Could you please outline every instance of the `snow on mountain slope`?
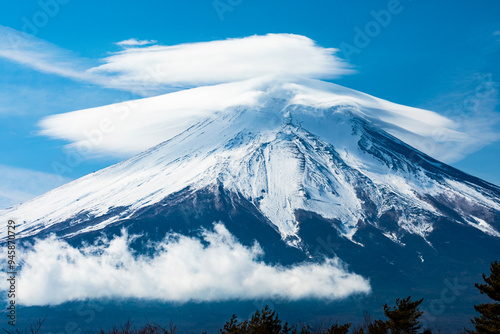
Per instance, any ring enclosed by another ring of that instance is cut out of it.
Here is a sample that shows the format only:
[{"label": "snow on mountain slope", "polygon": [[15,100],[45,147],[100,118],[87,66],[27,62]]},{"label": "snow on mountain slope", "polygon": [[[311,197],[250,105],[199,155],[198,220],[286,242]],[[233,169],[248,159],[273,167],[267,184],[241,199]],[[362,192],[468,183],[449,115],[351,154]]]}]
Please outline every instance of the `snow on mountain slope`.
[{"label": "snow on mountain slope", "polygon": [[[226,190],[241,195],[261,211],[290,245],[300,246],[299,225],[295,217],[296,210],[310,211],[334,222],[342,235],[356,243],[354,236],[360,223],[376,225],[391,241],[397,242],[405,234],[415,234],[425,239],[433,231],[436,218],[445,216],[460,224],[468,224],[490,235],[499,237],[500,188],[460,172],[417,151],[382,129],[386,127],[398,133],[411,133],[418,137],[427,135],[430,124],[441,127],[450,126],[450,121],[432,112],[398,105],[335,85],[316,81],[293,83],[270,80],[253,81],[235,84],[241,95],[249,98],[235,98],[234,104],[197,114],[191,121],[165,134],[168,140],[118,164],[86,176],[14,208],[0,211],[0,219],[15,218],[19,223],[19,237],[31,236],[62,223],[76,227],[74,234],[101,229],[112,223],[131,216],[140,209],[157,203],[174,193],[187,189],[192,192],[222,184]],[[139,101],[139,105],[154,103],[156,112],[181,93],[195,99],[197,88],[190,91]],[[389,214],[397,223],[397,228],[383,225],[384,218]],[[146,139],[144,143],[152,143],[158,140],[156,133]],[[460,135],[447,130],[451,137]],[[218,89],[226,89],[228,85],[220,85]],[[6,237],[3,229],[0,237]],[[138,134],[131,129],[132,136]]]}]

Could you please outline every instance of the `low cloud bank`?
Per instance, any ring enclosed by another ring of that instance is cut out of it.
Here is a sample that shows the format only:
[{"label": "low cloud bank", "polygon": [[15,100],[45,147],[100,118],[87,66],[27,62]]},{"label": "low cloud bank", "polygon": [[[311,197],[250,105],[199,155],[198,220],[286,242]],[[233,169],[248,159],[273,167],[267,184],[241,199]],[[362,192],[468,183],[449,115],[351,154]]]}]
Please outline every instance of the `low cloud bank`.
[{"label": "low cloud bank", "polygon": [[131,237],[125,233],[110,240],[102,239],[93,244],[76,248],[53,236],[36,242],[32,247],[21,252],[24,263],[18,278],[19,303],[26,305],[56,305],[69,301],[96,298],[139,298],[178,302],[198,301],[247,300],[262,298],[278,298],[292,300],[315,298],[332,300],[344,298],[354,294],[371,292],[369,282],[361,276],[347,272],[338,260],[327,259],[322,263],[304,263],[286,267],[266,264],[260,259],[264,252],[256,242],[251,248],[238,242],[222,224],[215,224],[213,231],[204,230],[199,238],[170,234],[161,242],[153,244],[155,255],[149,256],[136,254],[130,247]]}]

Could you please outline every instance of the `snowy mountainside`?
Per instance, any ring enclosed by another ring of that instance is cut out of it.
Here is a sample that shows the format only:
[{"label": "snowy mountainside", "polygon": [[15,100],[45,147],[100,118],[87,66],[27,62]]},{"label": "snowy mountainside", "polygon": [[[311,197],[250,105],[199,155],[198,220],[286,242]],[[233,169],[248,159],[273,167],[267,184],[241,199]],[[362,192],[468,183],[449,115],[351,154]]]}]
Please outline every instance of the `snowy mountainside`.
[{"label": "snowy mountainside", "polygon": [[[333,222],[341,235],[356,244],[363,246],[355,237],[360,224],[369,224],[380,230],[389,240],[399,244],[404,235],[416,235],[427,241],[439,217],[445,217],[461,225],[469,225],[492,237],[500,237],[500,188],[463,173],[435,160],[411,147],[382,128],[392,119],[390,128],[403,132],[413,128],[416,137],[425,135],[425,122],[440,121],[440,116],[429,112],[398,105],[338,86],[321,82],[309,81],[296,84],[274,82],[257,85],[256,102],[233,105],[204,116],[166,141],[114,166],[93,173],[16,207],[0,211],[1,219],[14,218],[19,222],[19,237],[26,237],[57,228],[64,237],[102,229],[133,215],[141,209],[154,205],[171,195],[186,190],[191,193],[221,184],[226,191],[237,194],[256,207],[289,245],[301,247],[300,224],[296,217],[297,210],[312,212]],[[389,214],[395,225],[381,224]],[[66,231],[61,226],[72,227]]]}]

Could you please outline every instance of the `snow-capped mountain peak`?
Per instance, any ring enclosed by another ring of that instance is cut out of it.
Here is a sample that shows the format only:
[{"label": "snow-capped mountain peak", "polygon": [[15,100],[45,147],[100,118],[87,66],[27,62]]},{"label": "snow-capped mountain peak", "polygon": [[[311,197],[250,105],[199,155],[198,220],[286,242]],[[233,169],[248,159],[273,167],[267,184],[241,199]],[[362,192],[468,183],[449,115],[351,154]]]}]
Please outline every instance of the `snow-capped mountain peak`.
[{"label": "snow-capped mountain peak", "polygon": [[[262,214],[288,244],[299,247],[301,223],[297,216],[298,211],[314,213],[327,220],[346,238],[362,246],[355,236],[359,227],[369,223],[393,241],[399,243],[402,236],[409,234],[425,238],[432,232],[439,217],[446,217],[459,224],[468,224],[491,236],[499,237],[500,188],[460,172],[425,155],[395,137],[398,133],[411,134],[415,138],[426,135],[429,126],[453,126],[452,122],[432,112],[398,105],[336,85],[312,80],[286,81],[274,79],[259,80],[194,89],[138,101],[145,114],[156,115],[163,107],[168,113],[171,102],[182,97],[186,102],[210,94],[221,96],[228,90],[234,94],[232,102],[213,110],[208,107],[204,111],[190,110],[187,118],[181,115],[169,116],[182,120],[180,127],[173,126],[165,134],[165,141],[123,162],[86,176],[14,208],[0,212],[0,216],[18,219],[20,236],[29,236],[51,231],[70,236],[101,229],[137,215],[141,210],[163,204],[166,199],[178,196],[189,197],[204,189],[214,193],[221,188],[248,203]],[[149,140],[154,141],[158,134],[153,134]]]}]

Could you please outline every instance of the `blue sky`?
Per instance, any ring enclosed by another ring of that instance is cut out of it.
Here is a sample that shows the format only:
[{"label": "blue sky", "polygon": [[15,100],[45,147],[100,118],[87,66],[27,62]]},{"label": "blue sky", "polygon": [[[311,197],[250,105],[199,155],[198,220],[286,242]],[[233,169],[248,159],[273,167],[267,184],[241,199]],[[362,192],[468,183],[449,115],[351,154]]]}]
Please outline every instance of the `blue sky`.
[{"label": "blue sky", "polygon": [[[304,2],[300,1],[221,0],[213,1],[113,1],[43,0],[5,3],[0,18],[1,26],[33,35],[33,40],[46,42],[58,47],[57,52],[63,50],[79,61],[73,66],[96,65],[103,58],[123,49],[114,43],[133,38],[140,40],[154,40],[161,45],[211,41],[274,33],[291,33],[306,36],[324,48],[341,48],[337,56],[346,60],[355,70],[354,74],[341,76],[330,81],[394,102],[436,111],[472,127],[484,127],[489,132],[500,133],[500,125],[495,120],[499,113],[497,90],[500,76],[500,2],[491,0],[437,2],[420,0],[361,1],[349,0]],[[86,158],[77,162],[64,148],[67,142],[40,135],[38,123],[47,116],[141,97],[137,93],[106,87],[99,83],[52,72],[11,58],[0,57],[0,208],[20,202],[66,182],[107,166],[121,159],[110,157]],[[467,154],[461,160],[450,162],[455,167],[499,185],[500,142],[491,139],[485,146]],[[380,15],[383,24],[373,24]],[[389,18],[381,15],[391,9]],[[62,171],[53,166],[65,166]],[[360,37],[359,31],[366,35],[364,39]]]}]

